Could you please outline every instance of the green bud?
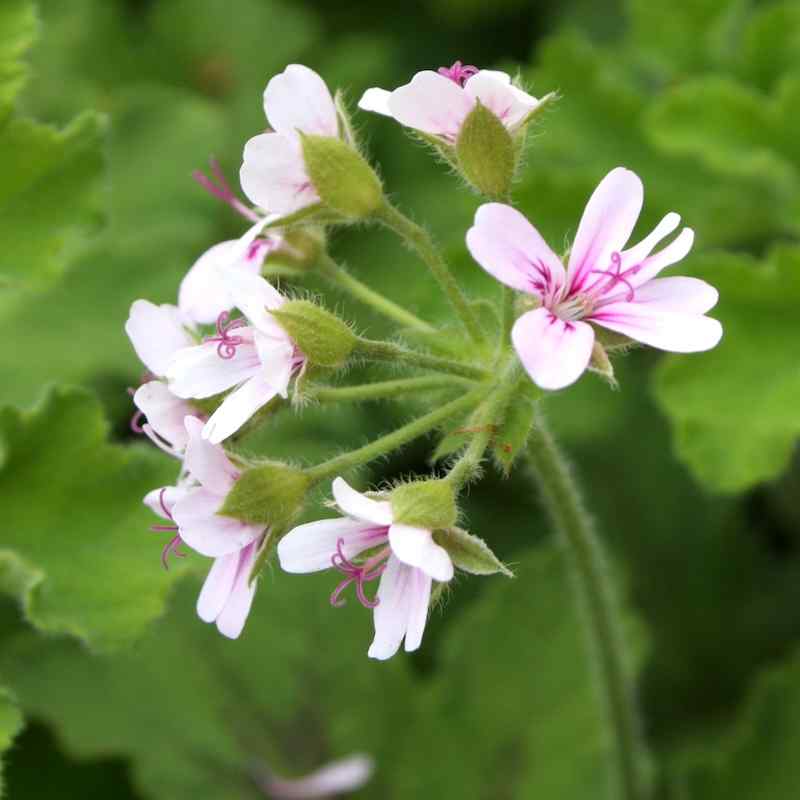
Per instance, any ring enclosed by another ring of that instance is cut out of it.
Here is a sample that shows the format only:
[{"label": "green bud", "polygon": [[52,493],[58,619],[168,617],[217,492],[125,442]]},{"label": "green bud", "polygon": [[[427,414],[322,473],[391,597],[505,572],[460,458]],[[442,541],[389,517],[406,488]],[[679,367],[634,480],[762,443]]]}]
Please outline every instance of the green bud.
[{"label": "green bud", "polygon": [[270,312],[313,365],[331,368],[341,367],[346,361],[357,343],[357,337],[346,323],[330,312],[308,300],[292,300],[287,302],[277,310]]},{"label": "green bud", "polygon": [[483,540],[457,527],[450,527],[445,530],[439,530],[434,533],[434,540],[447,551],[456,567],[464,571],[477,575],[487,575],[500,573],[508,577],[513,577],[513,573],[499,560]]},{"label": "green bud", "polygon": [[367,161],[352,147],[340,139],[301,133],[302,149],[307,172],[324,206],[349,219],[360,219],[370,216],[383,204],[383,190],[379,178]]},{"label": "green bud", "polygon": [[459,169],[464,177],[478,192],[489,198],[504,199],[509,195],[516,167],[516,153],[514,143],[510,134],[497,116],[477,100],[475,107],[466,118],[461,128],[456,144],[456,151]]},{"label": "green bud", "polygon": [[304,472],[280,462],[268,462],[246,468],[242,473],[227,496],[223,505],[217,514],[235,518],[248,523],[269,526],[278,530],[284,530],[301,510],[311,482]]},{"label": "green bud", "polygon": [[591,370],[607,380],[613,388],[617,386],[613,366],[603,345],[600,341],[596,339],[593,346],[589,367]]},{"label": "green bud", "polygon": [[402,485],[392,491],[391,498],[393,519],[399,523],[431,530],[450,527],[456,524],[458,513],[454,493],[451,484],[443,480],[429,480]]}]

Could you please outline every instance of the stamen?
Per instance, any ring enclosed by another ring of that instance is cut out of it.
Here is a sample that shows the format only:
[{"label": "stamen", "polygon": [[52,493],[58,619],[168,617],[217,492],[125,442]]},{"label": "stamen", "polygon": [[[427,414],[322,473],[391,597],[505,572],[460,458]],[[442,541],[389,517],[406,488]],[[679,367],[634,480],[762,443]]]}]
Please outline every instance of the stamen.
[{"label": "stamen", "polygon": [[245,218],[256,223],[261,217],[237,198],[226,179],[217,160],[212,157],[209,161],[210,169],[217,183],[199,170],[193,172],[192,177],[208,192],[224,202]]},{"label": "stamen", "polygon": [[477,67],[470,65],[462,65],[462,61],[457,61],[450,67],[442,67],[437,70],[438,74],[442,75],[462,87],[466,84],[467,80],[479,72]]},{"label": "stamen", "polygon": [[373,609],[378,606],[380,601],[377,597],[370,601],[365,592],[365,584],[373,581],[380,577],[386,568],[386,560],[390,552],[389,548],[384,548],[360,566],[347,559],[343,551],[344,539],[337,540],[337,550],[331,557],[331,565],[347,577],[335,588],[330,597],[330,604],[335,607],[343,607],[347,602],[340,598],[343,591],[352,583],[356,583],[356,596],[360,603],[367,608]]},{"label": "stamen", "polygon": [[611,266],[610,270],[591,270],[589,274],[597,274],[601,276],[598,280],[587,289],[585,293],[590,294],[594,293],[595,297],[606,294],[612,290],[620,283],[625,285],[628,290],[626,297],[626,302],[632,302],[635,296],[635,289],[625,276],[635,274],[638,270],[638,266],[632,267],[624,272],[621,271],[622,258],[620,252],[614,251],[611,255]]},{"label": "stamen", "polygon": [[235,356],[237,347],[244,343],[244,338],[240,336],[234,336],[230,335],[230,331],[239,328],[247,326],[247,322],[243,319],[230,320],[230,315],[227,311],[223,311],[219,316],[216,324],[217,336],[205,339],[206,342],[218,342],[217,353],[220,358],[227,360],[231,359]]}]

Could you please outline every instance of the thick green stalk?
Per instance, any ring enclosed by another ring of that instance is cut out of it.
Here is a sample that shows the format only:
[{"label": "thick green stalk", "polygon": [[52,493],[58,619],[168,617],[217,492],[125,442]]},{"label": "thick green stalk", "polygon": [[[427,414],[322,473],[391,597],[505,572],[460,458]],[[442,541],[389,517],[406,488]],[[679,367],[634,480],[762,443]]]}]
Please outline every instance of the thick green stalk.
[{"label": "thick green stalk", "polygon": [[649,795],[645,750],[641,739],[631,680],[627,672],[624,642],[619,629],[613,592],[608,577],[601,545],[585,510],[581,496],[570,469],[542,418],[536,421],[528,448],[528,456],[541,491],[547,511],[570,557],[580,601],[584,607],[592,649],[597,657],[601,687],[613,729],[621,795],[624,800],[645,800]]},{"label": "thick green stalk", "polygon": [[317,261],[318,268],[321,274],[332,283],[346,291],[357,300],[384,316],[405,327],[428,333],[434,333],[436,328],[418,317],[411,312],[371,289],[350,274],[327,254],[323,253]]},{"label": "thick green stalk", "polygon": [[360,338],[353,353],[354,356],[359,356],[371,360],[405,364],[423,369],[427,369],[451,374],[474,380],[484,380],[492,377],[492,373],[487,369],[458,361],[411,350],[402,346],[389,342],[371,340]]},{"label": "thick green stalk", "polygon": [[429,233],[422,227],[415,223],[386,201],[374,216],[404,240],[408,246],[415,250],[428,267],[440,285],[473,341],[480,344],[486,340],[477,316]]},{"label": "thick green stalk", "polygon": [[321,402],[356,402],[389,398],[392,399],[398,396],[445,388],[464,387],[470,386],[468,379],[446,375],[435,375],[393,380],[389,380],[354,386],[334,387],[321,386],[308,388],[307,394],[311,399]]},{"label": "thick green stalk", "polygon": [[356,450],[340,455],[320,464],[305,470],[306,475],[316,482],[331,478],[356,467],[383,456],[428,433],[452,417],[472,410],[485,396],[490,389],[488,384],[475,389],[382,437]]}]

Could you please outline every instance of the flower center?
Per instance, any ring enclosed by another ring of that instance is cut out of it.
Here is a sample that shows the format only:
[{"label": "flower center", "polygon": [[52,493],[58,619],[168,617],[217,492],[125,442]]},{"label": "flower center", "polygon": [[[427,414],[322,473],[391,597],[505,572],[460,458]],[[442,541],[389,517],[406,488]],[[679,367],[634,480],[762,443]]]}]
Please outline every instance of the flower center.
[{"label": "flower center", "polygon": [[330,602],[334,607],[343,607],[346,601],[339,598],[343,591],[352,583],[356,583],[356,596],[360,603],[367,608],[375,608],[380,602],[378,598],[371,600],[366,596],[365,585],[379,578],[386,568],[386,561],[391,551],[388,546],[383,548],[359,566],[346,558],[343,551],[344,539],[340,538],[337,543],[337,550],[331,558],[332,566],[345,575],[345,579],[338,585],[331,595]]},{"label": "flower center", "polygon": [[231,335],[231,331],[239,328],[246,327],[247,323],[244,319],[231,320],[229,312],[223,311],[219,316],[216,324],[217,336],[208,338],[204,341],[209,342],[218,342],[217,353],[220,358],[227,360],[231,359],[235,356],[237,347],[244,343],[244,338],[240,336]]},{"label": "flower center", "polygon": [[437,70],[439,74],[451,80],[463,88],[467,80],[479,72],[477,67],[470,65],[463,65],[461,61],[457,61],[450,67],[442,67]]}]

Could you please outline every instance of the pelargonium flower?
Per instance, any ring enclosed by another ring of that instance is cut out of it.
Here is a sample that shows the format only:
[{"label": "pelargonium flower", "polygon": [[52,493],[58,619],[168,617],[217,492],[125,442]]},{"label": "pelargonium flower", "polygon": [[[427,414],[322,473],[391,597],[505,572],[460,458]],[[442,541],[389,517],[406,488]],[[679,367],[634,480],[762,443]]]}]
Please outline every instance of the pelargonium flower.
[{"label": "pelargonium flower", "polygon": [[259,764],[253,770],[254,780],[270,800],[310,800],[320,798],[326,798],[357,791],[368,782],[374,769],[374,761],[366,754],[355,754],[332,762],[304,776],[292,779],[279,776]]},{"label": "pelargonium flower", "polygon": [[190,416],[185,419],[187,442],[182,476],[177,486],[160,488],[149,493],[143,500],[153,511],[173,523],[168,526],[156,526],[155,530],[175,530],[175,536],[168,544],[162,557],[165,561],[170,551],[179,555],[178,547],[184,543],[200,554],[215,559],[198,598],[197,611],[202,620],[216,623],[218,630],[228,638],[237,638],[242,630],[249,612],[256,587],[250,575],[265,534],[264,526],[252,525],[218,513],[239,476],[239,471],[227,457],[221,446],[210,443],[201,436],[203,422],[195,417]]},{"label": "pelargonium flower", "polygon": [[200,344],[180,350],[174,354],[167,369],[170,391],[182,398],[209,398],[233,388],[203,427],[203,436],[215,445],[236,432],[248,419],[275,396],[287,397],[289,382],[305,367],[306,359],[288,335],[268,312],[281,307],[286,299],[262,277],[239,270],[228,270],[224,275],[234,304],[244,315],[243,319],[232,320],[226,311],[219,315],[217,322],[217,333]]},{"label": "pelargonium flower", "polygon": [[307,172],[302,151],[300,133],[339,138],[339,122],[334,101],[324,81],[316,72],[302,65],[292,63],[283,72],[270,80],[264,92],[264,110],[272,131],[255,136],[246,143],[240,175],[242,190],[255,205],[281,215],[291,213],[319,202],[320,198]]},{"label": "pelargonium flower", "polygon": [[439,138],[450,144],[455,143],[464,122],[478,101],[495,115],[511,133],[518,130],[542,101],[513,86],[509,75],[500,71],[482,70],[456,62],[451,68],[444,67],[435,72],[427,70],[416,73],[410,82],[390,92],[379,88],[369,88],[358,103],[360,108],[392,117],[403,125]]},{"label": "pelargonium flower", "polygon": [[[342,518],[322,520],[298,526],[281,539],[277,549],[281,567],[289,573],[308,573],[333,568],[344,574],[344,578],[331,595],[330,601],[333,606],[343,605],[341,594],[353,583],[358,600],[366,607],[374,609],[375,636],[368,652],[369,657],[384,660],[395,654],[405,637],[405,651],[415,651],[421,644],[427,617],[432,581],[447,582],[454,576],[454,566],[447,551],[434,542],[431,531],[394,522],[391,502],[371,498],[354,490],[340,477],[331,485],[336,506],[346,515]],[[367,598],[366,585],[380,578],[380,583],[374,600]]]},{"label": "pelargonium flower", "polygon": [[[158,446],[174,455],[179,454],[187,444],[184,417],[195,413],[189,403],[172,393],[164,380],[170,361],[176,352],[195,344],[189,321],[177,307],[166,304],[157,306],[141,298],[132,304],[125,329],[135,351],[153,379],[143,383],[133,394],[133,401],[139,410],[132,423],[134,430],[143,432]],[[143,415],[148,421],[140,426],[138,419]]]},{"label": "pelargonium flower", "polygon": [[559,389],[574,383],[589,365],[595,340],[594,324],[662,350],[685,353],[708,350],[718,343],[723,332],[719,322],[704,315],[717,303],[718,292],[706,282],[690,277],[655,277],[665,268],[683,259],[692,247],[694,233],[685,227],[671,243],[653,254],[654,246],[679,226],[680,215],[669,212],[648,236],[624,250],[643,205],[643,185],[636,174],[624,168],[615,168],[601,181],[587,204],[571,250],[567,269],[528,220],[511,206],[493,203],[480,206],[466,240],[473,257],[486,271],[510,287],[534,296],[542,306],[523,314],[513,326],[512,339],[519,358],[536,384],[545,389]]}]

